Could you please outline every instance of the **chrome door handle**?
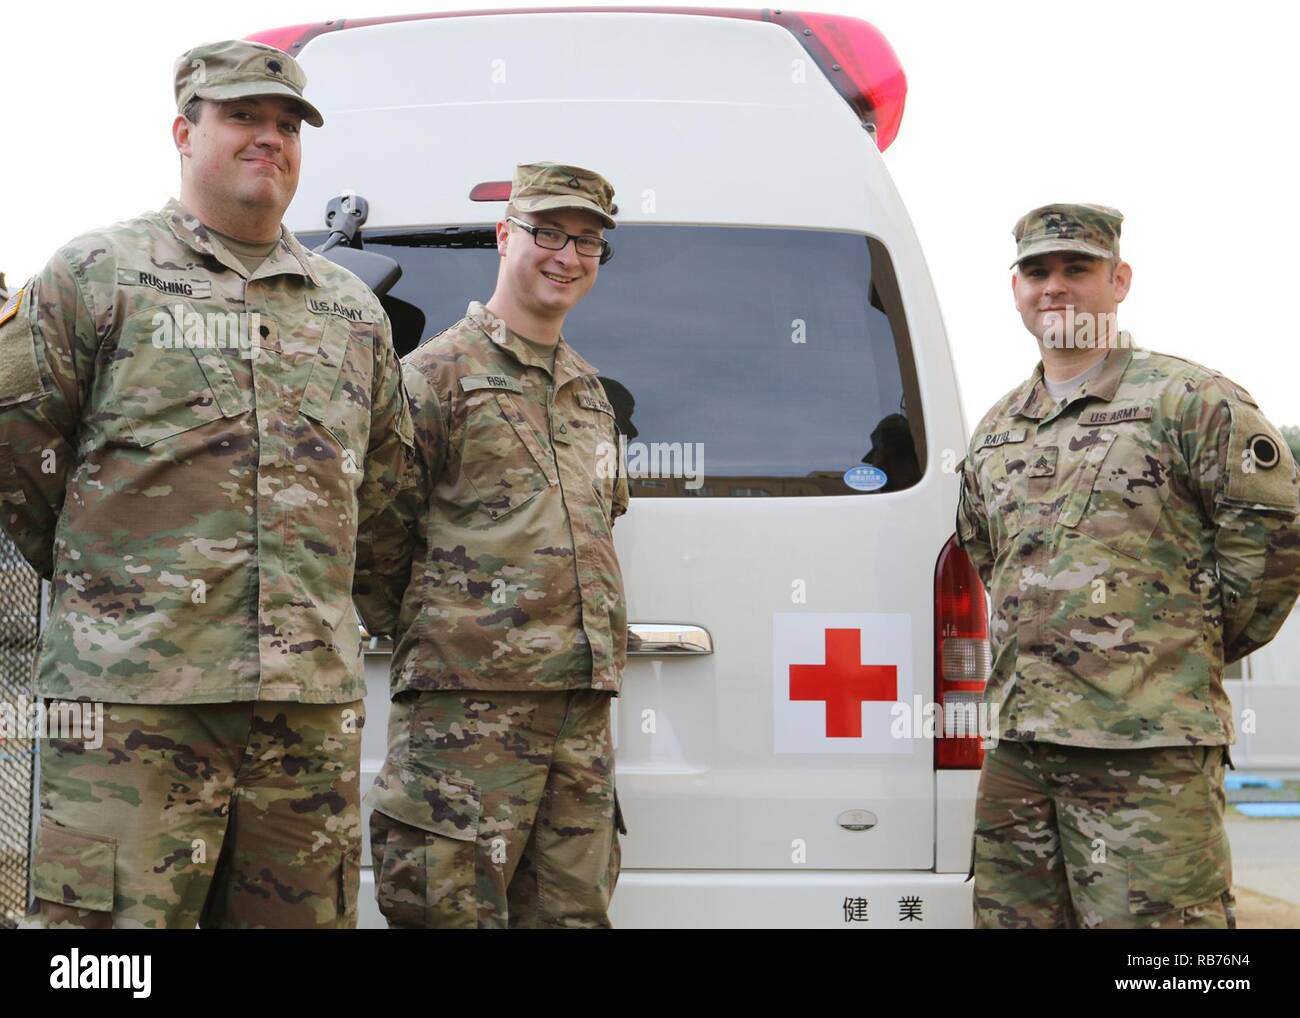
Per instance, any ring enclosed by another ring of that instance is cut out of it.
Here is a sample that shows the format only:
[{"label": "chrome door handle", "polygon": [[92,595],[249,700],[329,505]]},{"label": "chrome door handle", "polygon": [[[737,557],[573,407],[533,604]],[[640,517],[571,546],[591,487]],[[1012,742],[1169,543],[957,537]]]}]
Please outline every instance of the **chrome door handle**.
[{"label": "chrome door handle", "polygon": [[701,655],[714,653],[711,635],[702,627],[686,624],[662,624],[628,623],[628,654],[644,656],[669,656],[683,654]]}]

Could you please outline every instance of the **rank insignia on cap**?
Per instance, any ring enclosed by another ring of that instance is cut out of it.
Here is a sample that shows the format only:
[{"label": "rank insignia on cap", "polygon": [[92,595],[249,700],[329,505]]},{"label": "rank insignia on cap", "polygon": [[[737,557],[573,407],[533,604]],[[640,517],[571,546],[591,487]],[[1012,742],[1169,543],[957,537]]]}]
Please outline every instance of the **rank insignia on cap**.
[{"label": "rank insignia on cap", "polygon": [[0,325],[2,325],[15,315],[20,307],[24,291],[21,287],[11,296],[0,311]]}]

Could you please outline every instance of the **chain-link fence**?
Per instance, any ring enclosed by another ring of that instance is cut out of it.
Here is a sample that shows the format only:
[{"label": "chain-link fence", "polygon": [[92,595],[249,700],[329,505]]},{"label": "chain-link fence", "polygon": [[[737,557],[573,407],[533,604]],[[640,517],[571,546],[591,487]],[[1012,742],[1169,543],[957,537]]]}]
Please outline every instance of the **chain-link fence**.
[{"label": "chain-link fence", "polygon": [[40,614],[40,584],[36,572],[24,561],[8,537],[0,533],[0,710],[6,715],[0,735],[0,928],[14,928],[26,909],[29,875],[29,856],[37,741],[27,738],[26,723],[32,698],[31,677],[39,636]]}]

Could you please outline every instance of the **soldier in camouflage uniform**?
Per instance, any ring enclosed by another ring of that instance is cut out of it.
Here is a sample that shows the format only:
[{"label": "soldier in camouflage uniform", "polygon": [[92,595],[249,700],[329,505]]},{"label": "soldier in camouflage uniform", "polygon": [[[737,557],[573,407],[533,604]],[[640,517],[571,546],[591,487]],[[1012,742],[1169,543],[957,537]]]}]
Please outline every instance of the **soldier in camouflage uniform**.
[{"label": "soldier in camouflage uniform", "polygon": [[227,42],[193,49],[176,63],[174,139],[182,156],[181,198],[152,213],[82,236],[63,247],[0,311],[0,521],[33,566],[53,584],[53,601],[37,667],[37,692],[45,697],[103,701],[103,731],[67,731],[43,745],[32,925],[108,927],[281,926],[353,927],[359,879],[359,766],[364,684],[351,588],[357,529],[395,497],[413,447],[409,413],[386,317],[374,295],[355,276],[303,248],[280,224],[298,180],[300,122],[321,125],[321,114],[301,95],[306,78],[292,57],[259,43]]},{"label": "soldier in camouflage uniform", "polygon": [[609,250],[601,228],[614,228],[613,188],[595,172],[550,163],[518,166],[505,219],[496,225],[500,265],[496,291],[487,304],[470,303],[466,317],[403,359],[415,426],[418,476],[374,531],[372,566],[357,588],[396,634],[387,762],[368,796],[378,904],[392,927],[604,926],[618,871],[620,818],[615,797],[609,702],[619,688],[626,650],[626,608],[611,527],[628,505],[614,412],[593,367],[560,336],[565,314],[589,291]]},{"label": "soldier in camouflage uniform", "polygon": [[1234,927],[1230,855],[1224,824],[1223,768],[1234,732],[1222,667],[1268,642],[1283,623],[1300,590],[1300,533],[1297,470],[1288,447],[1245,390],[1215,372],[1180,358],[1136,349],[1113,320],[1132,275],[1119,256],[1120,213],[1099,205],[1050,205],[1019,220],[1013,291],[1024,322],[1039,342],[1042,361],[1031,377],[998,402],[977,427],[962,470],[957,532],[991,595],[993,662],[986,697],[998,710],[998,742],[984,762],[977,803],[973,858],[975,922],[979,927]]}]

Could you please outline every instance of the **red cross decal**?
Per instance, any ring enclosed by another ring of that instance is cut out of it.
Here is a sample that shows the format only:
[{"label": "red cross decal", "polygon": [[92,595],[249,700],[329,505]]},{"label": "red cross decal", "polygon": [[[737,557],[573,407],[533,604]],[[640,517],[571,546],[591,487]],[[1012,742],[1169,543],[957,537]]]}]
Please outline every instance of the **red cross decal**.
[{"label": "red cross decal", "polygon": [[865,665],[860,662],[861,631],[857,629],[827,629],[825,635],[825,664],[815,665],[798,664],[790,666],[790,700],[795,701],[822,700],[826,702],[826,737],[862,737],[861,704],[865,701],[893,701],[897,699],[897,667],[892,665]]}]

